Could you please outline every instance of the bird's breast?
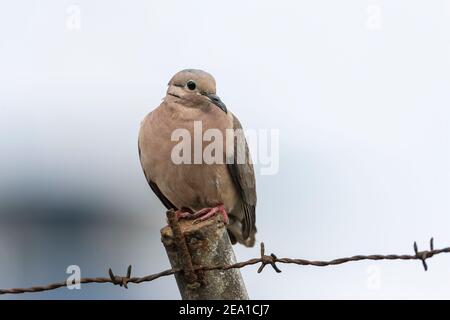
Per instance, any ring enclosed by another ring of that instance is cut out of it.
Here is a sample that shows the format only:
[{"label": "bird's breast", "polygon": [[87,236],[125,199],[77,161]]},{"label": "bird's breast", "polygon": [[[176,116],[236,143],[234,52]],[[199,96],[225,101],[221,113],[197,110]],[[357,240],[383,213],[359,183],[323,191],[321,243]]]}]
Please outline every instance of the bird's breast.
[{"label": "bird's breast", "polygon": [[[144,120],[141,128],[140,139],[141,157],[141,161],[145,171],[148,172],[148,178],[157,184],[160,190],[177,208],[186,207],[195,211],[203,208],[217,205],[223,203],[229,212],[234,208],[238,199],[234,185],[225,162],[226,129],[231,125],[226,121],[218,125],[212,122],[206,117],[199,114],[193,115],[192,118],[186,116],[182,117],[173,116],[168,119],[167,115],[163,117],[157,114],[152,114]],[[221,159],[218,163],[206,164],[203,158],[204,152],[212,142],[203,140],[204,133],[209,129],[216,129],[223,133],[223,149],[220,155]],[[190,161],[180,162],[180,150],[190,153]],[[201,163],[194,163],[199,152],[203,157]],[[174,132],[178,132],[178,138],[174,140]],[[194,140],[201,138],[200,144]],[[182,148],[182,144],[191,147]],[[196,150],[199,146],[202,150]],[[201,129],[199,123],[194,121],[200,121]]]}]

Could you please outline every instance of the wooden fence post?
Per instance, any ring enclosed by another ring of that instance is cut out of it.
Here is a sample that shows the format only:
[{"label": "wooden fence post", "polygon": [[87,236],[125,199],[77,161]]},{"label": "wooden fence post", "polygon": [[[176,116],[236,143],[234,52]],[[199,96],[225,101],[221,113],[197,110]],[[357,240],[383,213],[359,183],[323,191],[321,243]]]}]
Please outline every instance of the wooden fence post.
[{"label": "wooden fence post", "polygon": [[174,210],[169,210],[167,214],[169,225],[161,229],[161,238],[166,250],[167,255],[170,261],[172,268],[185,270],[185,272],[176,272],[175,277],[182,299],[189,300],[211,300],[215,299],[234,300],[248,300],[248,295],[239,269],[201,271],[195,270],[195,266],[205,266],[228,265],[236,263],[234,252],[225,226],[220,215],[196,224],[191,220],[184,220],[177,221]]}]

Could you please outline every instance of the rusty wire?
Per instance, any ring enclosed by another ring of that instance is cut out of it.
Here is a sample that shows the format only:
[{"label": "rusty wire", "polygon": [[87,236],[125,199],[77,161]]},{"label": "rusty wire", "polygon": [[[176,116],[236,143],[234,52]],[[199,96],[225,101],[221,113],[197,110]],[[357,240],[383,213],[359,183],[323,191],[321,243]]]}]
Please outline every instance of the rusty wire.
[{"label": "rusty wire", "polygon": [[[289,264],[294,264],[302,266],[312,266],[321,267],[337,265],[354,261],[369,260],[420,260],[426,272],[428,268],[426,260],[436,255],[443,253],[450,253],[450,247],[439,249],[434,249],[433,238],[430,239],[430,250],[419,251],[416,242],[414,242],[414,254],[395,255],[397,254],[381,255],[377,254],[373,255],[357,255],[350,257],[336,259],[328,261],[316,261],[303,259],[277,258],[276,254],[265,255],[265,248],[264,243],[261,243],[260,252],[260,257],[229,265],[215,266],[195,266],[192,268],[196,271],[227,270],[244,267],[257,264],[261,264],[257,272],[261,273],[266,265],[270,265],[277,273],[281,272],[276,263]],[[81,278],[79,283],[110,283],[128,288],[127,283],[133,283],[138,284],[155,280],[161,277],[172,275],[179,272],[185,272],[181,269],[170,269],[154,274],[149,275],[142,277],[131,277],[131,265],[127,270],[127,276],[116,276],[109,268],[109,277],[87,278]],[[38,292],[52,290],[67,286],[66,282],[60,282],[42,286],[38,286],[27,288],[0,289],[0,294],[16,294]]]}]

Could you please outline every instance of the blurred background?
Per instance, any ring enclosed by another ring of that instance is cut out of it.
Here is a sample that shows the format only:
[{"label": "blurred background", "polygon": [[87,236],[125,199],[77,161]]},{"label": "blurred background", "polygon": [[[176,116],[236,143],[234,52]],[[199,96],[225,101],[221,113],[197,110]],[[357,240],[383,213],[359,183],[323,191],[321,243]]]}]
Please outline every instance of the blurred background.
[{"label": "blurred background", "polygon": [[[141,170],[137,150],[137,136],[140,120],[162,101],[168,81],[175,72],[185,68],[202,68],[215,76],[221,98],[247,128],[280,130],[279,171],[274,175],[257,175],[258,201],[257,213],[258,241],[265,241],[267,250],[280,256],[313,259],[329,259],[357,254],[388,253],[412,253],[414,239],[423,250],[434,235],[436,248],[450,245],[450,1],[379,0],[311,1],[233,1],[213,4],[206,1],[88,1],[24,0],[0,2],[0,288],[26,287],[64,280],[68,265],[79,265],[82,277],[106,275],[110,266],[119,275],[132,263],[134,275],[141,276],[169,268],[158,230],[165,225],[165,210],[149,188]],[[269,270],[257,275],[255,266],[241,269],[251,299],[407,298],[450,298],[450,256],[441,255],[429,261],[430,271],[424,272],[420,262],[360,262],[324,268],[281,265],[281,275]],[[0,297],[0,299],[179,299],[175,279],[168,277],[125,289],[108,284],[82,285],[81,290],[60,289],[49,292]],[[257,256],[259,248],[234,247],[239,261]]]}]

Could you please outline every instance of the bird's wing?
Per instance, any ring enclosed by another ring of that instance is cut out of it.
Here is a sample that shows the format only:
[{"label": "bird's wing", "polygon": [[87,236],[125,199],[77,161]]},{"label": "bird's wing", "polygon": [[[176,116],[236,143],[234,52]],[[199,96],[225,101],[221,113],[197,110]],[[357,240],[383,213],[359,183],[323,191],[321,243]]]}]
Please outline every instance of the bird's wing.
[{"label": "bird's wing", "polygon": [[[152,190],[159,199],[167,209],[173,209],[177,210],[177,208],[172,204],[170,200],[168,200],[160,190],[156,183],[155,183],[148,178],[149,177],[145,171],[144,167],[142,166],[142,168],[147,181]],[[141,150],[138,141],[138,147],[139,157],[142,165],[141,155]]]},{"label": "bird's wing", "polygon": [[[241,198],[244,210],[244,218],[242,222],[243,232],[243,238],[246,239],[256,230],[255,224],[256,220],[255,211],[257,198],[256,195],[256,190],[254,169],[252,164],[247,142],[243,134],[242,127],[238,119],[233,114],[233,127],[235,134],[237,129],[240,132],[234,135],[234,146],[233,161],[227,165],[235,185]],[[245,155],[245,161],[238,159],[244,155]]]}]

